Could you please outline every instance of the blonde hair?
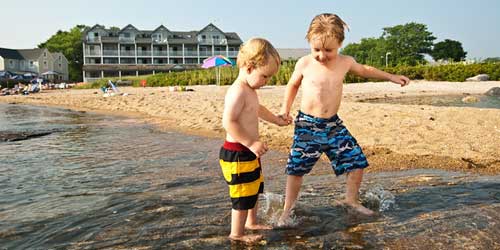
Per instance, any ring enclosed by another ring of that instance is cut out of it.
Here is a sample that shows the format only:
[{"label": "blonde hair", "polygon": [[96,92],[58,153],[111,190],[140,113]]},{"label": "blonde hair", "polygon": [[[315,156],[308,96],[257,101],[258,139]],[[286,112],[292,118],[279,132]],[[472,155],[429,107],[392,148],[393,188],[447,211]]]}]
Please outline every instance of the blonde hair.
[{"label": "blonde hair", "polygon": [[268,64],[271,58],[279,67],[280,63],[280,57],[278,53],[271,43],[265,39],[261,38],[253,38],[241,45],[237,58],[237,64],[239,68],[246,67],[244,66],[255,68]]},{"label": "blonde hair", "polygon": [[328,13],[324,13],[314,17],[310,24],[306,37],[306,39],[310,42],[313,36],[318,36],[322,38],[332,37],[336,38],[339,43],[342,43],[344,39],[344,29],[350,30],[349,29],[348,25],[339,17],[335,14]]}]

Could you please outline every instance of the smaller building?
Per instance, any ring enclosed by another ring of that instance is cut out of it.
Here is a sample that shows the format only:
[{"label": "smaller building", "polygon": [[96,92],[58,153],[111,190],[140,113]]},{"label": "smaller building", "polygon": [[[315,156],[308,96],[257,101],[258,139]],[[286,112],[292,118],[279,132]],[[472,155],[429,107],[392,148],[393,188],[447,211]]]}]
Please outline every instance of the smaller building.
[{"label": "smaller building", "polygon": [[0,48],[0,71],[10,71],[20,75],[29,73],[53,81],[68,81],[68,61],[62,53],[57,52],[51,53],[47,48],[25,49],[14,49]]}]

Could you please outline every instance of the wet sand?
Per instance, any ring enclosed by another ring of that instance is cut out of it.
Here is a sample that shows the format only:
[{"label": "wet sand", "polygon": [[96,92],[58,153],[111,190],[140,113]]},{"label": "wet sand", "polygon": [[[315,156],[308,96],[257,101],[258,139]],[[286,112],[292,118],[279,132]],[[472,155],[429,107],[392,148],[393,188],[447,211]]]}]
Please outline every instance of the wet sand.
[{"label": "wet sand", "polygon": [[[385,82],[377,83],[349,84],[344,86],[344,98],[339,114],[351,132],[355,136],[367,155],[371,166],[368,171],[385,171],[424,168],[464,171],[485,174],[500,174],[500,109],[487,109],[460,107],[442,107],[423,105],[408,105],[358,102],[372,98],[391,98],[404,96],[435,95],[481,95],[491,88],[500,86],[500,82],[461,83],[414,81],[407,87],[402,88],[397,85]],[[169,92],[167,88],[119,88],[129,96],[103,97],[99,90],[53,90],[27,96],[0,96],[0,102],[64,107],[82,111],[102,112],[140,117],[167,130],[174,130],[192,134],[212,137],[223,138],[224,132],[221,123],[224,95],[228,86],[189,86],[194,92]],[[287,152],[292,141],[293,126],[279,127],[261,122],[261,138],[275,150]],[[278,112],[282,102],[285,86],[268,86],[258,91],[261,103],[273,112]],[[300,91],[292,109],[294,116],[299,107]]]}]

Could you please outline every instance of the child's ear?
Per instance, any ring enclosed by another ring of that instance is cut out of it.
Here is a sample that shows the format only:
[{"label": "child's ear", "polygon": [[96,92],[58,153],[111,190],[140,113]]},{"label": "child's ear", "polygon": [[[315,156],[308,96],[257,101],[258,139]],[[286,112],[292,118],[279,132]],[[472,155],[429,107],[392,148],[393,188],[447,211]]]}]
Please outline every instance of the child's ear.
[{"label": "child's ear", "polygon": [[250,74],[254,69],[254,67],[250,65],[248,65],[247,64],[246,69],[247,74]]}]

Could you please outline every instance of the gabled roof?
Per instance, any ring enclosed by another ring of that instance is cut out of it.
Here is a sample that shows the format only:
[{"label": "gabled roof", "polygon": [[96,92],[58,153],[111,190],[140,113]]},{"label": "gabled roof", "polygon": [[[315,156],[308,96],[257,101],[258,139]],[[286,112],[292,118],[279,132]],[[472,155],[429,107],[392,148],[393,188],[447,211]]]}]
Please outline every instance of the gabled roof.
[{"label": "gabled roof", "polygon": [[12,59],[22,60],[25,59],[35,60],[39,58],[45,49],[44,48],[28,49],[15,50],[13,49],[0,48],[0,54],[3,58]]},{"label": "gabled roof", "polygon": [[40,58],[41,54],[46,50],[43,48],[39,48],[37,49],[26,49],[18,50],[23,56],[26,59],[30,59],[34,60]]},{"label": "gabled roof", "polygon": [[171,31],[163,25],[160,25],[160,26],[156,28],[156,29],[151,32],[154,33],[158,30],[162,28],[169,32]]},{"label": "gabled roof", "polygon": [[202,33],[204,31],[210,27],[211,27],[223,34],[225,34],[225,33],[213,24],[211,23],[209,23],[209,24],[199,31],[196,33],[198,34]]},{"label": "gabled roof", "polygon": [[0,48],[0,56],[6,59],[15,59],[20,60],[24,59],[22,55],[20,54],[18,50],[8,49],[4,48]]},{"label": "gabled roof", "polygon": [[131,28],[135,29],[135,31],[139,32],[139,30],[134,26],[130,24],[128,24],[128,25],[121,29],[120,32],[120,33],[129,28],[129,27],[133,27]]}]

